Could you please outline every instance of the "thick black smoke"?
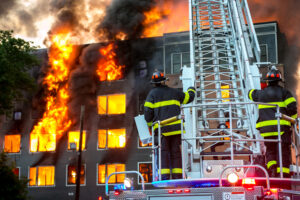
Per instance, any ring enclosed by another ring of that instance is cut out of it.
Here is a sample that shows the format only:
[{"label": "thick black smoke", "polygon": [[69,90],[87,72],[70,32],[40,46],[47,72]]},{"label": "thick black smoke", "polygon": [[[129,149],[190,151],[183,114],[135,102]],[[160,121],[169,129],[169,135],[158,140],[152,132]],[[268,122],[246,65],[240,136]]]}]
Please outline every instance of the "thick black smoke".
[{"label": "thick black smoke", "polygon": [[97,32],[103,32],[109,40],[115,40],[119,33],[125,33],[127,37],[125,38],[128,39],[139,38],[143,33],[144,29],[146,28],[143,23],[145,19],[145,12],[149,11],[156,6],[156,0],[113,0],[110,6],[106,10],[106,15],[97,28]]},{"label": "thick black smoke", "polygon": [[277,21],[279,25],[279,31],[286,37],[287,41],[287,46],[279,52],[279,63],[284,64],[285,68],[285,74],[286,86],[293,91],[295,95],[299,78],[299,75],[295,75],[298,69],[298,65],[300,61],[300,39],[299,35],[300,31],[300,15],[299,11],[300,7],[300,0],[250,0],[248,1],[254,22],[273,21]]}]

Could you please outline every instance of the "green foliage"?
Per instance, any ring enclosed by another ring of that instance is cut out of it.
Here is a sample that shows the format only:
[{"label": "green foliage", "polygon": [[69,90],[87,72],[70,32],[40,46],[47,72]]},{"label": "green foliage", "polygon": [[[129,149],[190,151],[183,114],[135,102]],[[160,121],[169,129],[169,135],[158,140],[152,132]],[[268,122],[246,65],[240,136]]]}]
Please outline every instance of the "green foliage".
[{"label": "green foliage", "polygon": [[1,176],[0,183],[0,200],[24,200],[28,199],[27,194],[27,186],[28,180],[24,179],[19,179],[12,171],[14,167],[13,164],[9,164],[9,162],[8,158],[5,153],[2,152],[0,155],[0,178]]},{"label": "green foliage", "polygon": [[0,115],[8,113],[13,107],[14,100],[24,97],[24,91],[32,91],[35,87],[35,82],[28,72],[32,67],[38,65],[38,61],[36,57],[32,54],[36,47],[32,46],[32,43],[12,36],[13,31],[4,31],[0,30]]}]

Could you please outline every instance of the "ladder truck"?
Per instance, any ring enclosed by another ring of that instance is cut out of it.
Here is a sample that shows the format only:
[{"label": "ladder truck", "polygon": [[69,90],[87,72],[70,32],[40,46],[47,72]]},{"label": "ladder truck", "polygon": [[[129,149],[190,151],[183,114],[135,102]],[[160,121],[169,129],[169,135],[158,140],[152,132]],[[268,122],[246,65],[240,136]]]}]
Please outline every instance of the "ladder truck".
[{"label": "ladder truck", "polygon": [[[299,119],[293,121],[295,130],[293,145],[296,156],[296,163],[293,167],[295,174],[290,178],[283,178],[282,171],[279,178],[270,178],[265,168],[255,163],[255,157],[262,154],[261,142],[272,142],[276,145],[280,145],[281,138],[279,133],[278,140],[265,140],[261,138],[255,127],[258,116],[258,103],[253,103],[248,100],[247,94],[250,89],[260,89],[260,50],[248,5],[246,0],[189,0],[190,44],[191,67],[183,67],[181,78],[184,92],[189,86],[194,85],[196,89],[196,96],[194,102],[181,108],[185,118],[184,127],[187,133],[181,134],[182,140],[182,157],[183,179],[169,180],[161,180],[160,139],[161,133],[159,128],[158,135],[158,145],[154,141],[154,133],[145,136],[139,129],[140,138],[143,142],[147,140],[152,143],[153,156],[152,157],[153,185],[156,189],[146,190],[143,183],[141,190],[108,191],[108,181],[111,176],[117,174],[137,174],[143,182],[143,176],[138,171],[116,172],[106,177],[106,195],[111,199],[135,199],[152,200],[161,199],[165,200],[172,199],[205,199],[224,200],[281,199],[286,200],[300,199],[300,192],[296,190],[300,182],[298,162],[299,155],[298,151],[300,138],[298,130]],[[138,129],[144,124],[142,115],[136,122]],[[165,121],[157,121],[159,127],[173,119]],[[293,190],[281,188],[287,184],[292,185]],[[282,116],[277,106],[278,122]],[[260,171],[263,176],[257,177],[255,172]],[[279,165],[282,167],[282,160]]]}]

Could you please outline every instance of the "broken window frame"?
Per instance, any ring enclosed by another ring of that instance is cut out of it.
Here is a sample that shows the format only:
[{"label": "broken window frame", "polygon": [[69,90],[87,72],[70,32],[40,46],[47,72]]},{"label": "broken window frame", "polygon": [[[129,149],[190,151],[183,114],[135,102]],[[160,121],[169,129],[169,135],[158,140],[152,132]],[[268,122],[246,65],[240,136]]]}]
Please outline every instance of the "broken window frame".
[{"label": "broken window frame", "polygon": [[[145,184],[152,184],[152,178],[153,174],[152,167],[152,162],[150,161],[146,162],[138,162],[137,165],[137,171],[142,174],[143,178],[144,177],[143,175],[143,174],[140,170],[140,165],[143,164],[147,164],[151,167],[150,171],[151,169],[150,173],[152,174],[149,174],[149,179],[148,177],[149,182],[146,182],[146,181],[145,177],[144,180],[145,178]],[[138,181],[138,184],[142,184],[141,178],[139,176],[137,177]]]},{"label": "broken window frame", "polygon": [[[73,166],[73,168],[74,166],[77,174],[77,163],[76,165],[72,165],[68,164],[70,165],[66,165],[66,186],[76,186],[76,181],[77,177],[75,177],[75,183],[73,184],[68,182],[69,180],[68,175],[69,177],[69,167]],[[84,183],[80,183],[80,186],[86,186],[86,164],[82,164],[81,167],[83,167],[84,172],[83,177],[81,174],[81,178],[82,176],[83,178]]]}]

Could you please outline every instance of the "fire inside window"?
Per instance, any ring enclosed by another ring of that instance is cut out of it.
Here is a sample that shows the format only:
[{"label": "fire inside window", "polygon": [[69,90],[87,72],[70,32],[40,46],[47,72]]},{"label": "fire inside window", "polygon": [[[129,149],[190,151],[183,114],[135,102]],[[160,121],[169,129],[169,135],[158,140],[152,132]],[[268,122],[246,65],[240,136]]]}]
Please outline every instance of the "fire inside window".
[{"label": "fire inside window", "polygon": [[126,95],[124,94],[113,94],[115,95],[99,96],[98,97],[98,114],[102,115],[109,114],[124,114],[126,111]]},{"label": "fire inside window", "polygon": [[124,148],[126,144],[126,129],[110,129],[106,130],[100,129],[102,130],[98,130],[98,147],[99,149],[108,148]]},{"label": "fire inside window", "polygon": [[[79,150],[79,142],[80,132],[78,131],[70,131],[68,134],[68,150],[71,150],[70,144],[73,143],[77,144],[76,145],[76,150]],[[82,150],[85,149],[86,139],[86,133],[84,130],[82,133]]]},{"label": "fire inside window", "polygon": [[[67,169],[68,170],[67,173],[67,183],[68,185],[72,185],[76,184],[77,172],[77,168],[78,167],[69,165]],[[85,184],[85,167],[86,166],[82,165],[80,171],[80,184]]]},{"label": "fire inside window", "polygon": [[29,180],[30,178],[29,185],[32,186],[49,186],[54,185],[55,167],[53,166],[41,166],[39,167],[30,167],[29,172]]},{"label": "fire inside window", "polygon": [[142,140],[139,140],[139,147],[151,147],[152,145],[152,143],[144,144],[140,141]]},{"label": "fire inside window", "polygon": [[[152,163],[139,163],[139,171],[142,175],[144,179],[145,183],[148,183],[152,182]],[[139,177],[139,183],[141,183],[141,179]]]},{"label": "fire inside window", "polygon": [[56,147],[56,134],[32,134],[31,132],[30,137],[30,152],[40,152],[51,151],[55,151]]},{"label": "fire inside window", "polygon": [[[98,184],[104,184],[106,176],[109,176],[111,173],[116,172],[120,172],[125,171],[125,164],[104,164],[102,165],[98,165]],[[108,182],[109,183],[123,183],[125,178],[125,174],[117,174],[119,175],[115,175],[111,176]]]},{"label": "fire inside window", "polygon": [[20,152],[20,147],[21,135],[5,135],[4,150],[7,153],[16,153]]}]

